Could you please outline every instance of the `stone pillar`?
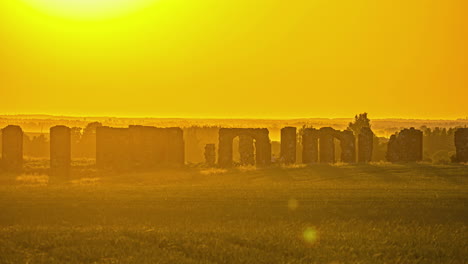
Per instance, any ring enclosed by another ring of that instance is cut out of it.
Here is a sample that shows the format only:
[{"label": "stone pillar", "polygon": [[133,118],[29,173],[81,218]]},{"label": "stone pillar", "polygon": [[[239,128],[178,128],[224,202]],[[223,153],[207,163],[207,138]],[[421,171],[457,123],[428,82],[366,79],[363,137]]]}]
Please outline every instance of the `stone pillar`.
[{"label": "stone pillar", "polygon": [[318,162],[318,147],[319,131],[315,129],[309,128],[305,129],[304,129],[302,137],[302,163],[307,164],[313,164]]},{"label": "stone pillar", "polygon": [[294,127],[286,127],[282,129],[281,130],[281,161],[286,164],[292,164],[296,163],[296,153],[297,135],[296,128]]},{"label": "stone pillar", "polygon": [[423,132],[412,128],[410,129],[403,129],[398,134],[392,135],[389,141],[387,149],[387,160],[391,162],[413,162],[422,161],[423,157]]},{"label": "stone pillar", "polygon": [[371,161],[373,152],[373,142],[374,134],[370,128],[368,127],[362,127],[358,136],[358,161],[361,163],[367,163]]},{"label": "stone pillar", "polygon": [[258,133],[258,138],[257,136],[255,144],[256,148],[256,165],[259,166],[266,166],[271,164],[271,143],[269,137],[269,133],[268,129],[264,128],[265,129],[260,129]]},{"label": "stone pillar", "polygon": [[239,145],[240,161],[241,165],[255,165],[254,145],[254,141],[252,137],[247,135],[240,135],[239,138]]},{"label": "stone pillar", "polygon": [[329,127],[325,127],[320,129],[319,147],[319,151],[320,163],[328,164],[330,163],[334,163],[335,161],[335,152],[334,137],[333,135],[335,131],[334,129]]},{"label": "stone pillar", "polygon": [[233,158],[232,154],[233,150],[233,144],[232,142],[233,138],[230,132],[230,129],[226,128],[222,128],[219,130],[219,134],[218,155],[218,164],[222,167],[228,167],[232,166]]},{"label": "stone pillar", "polygon": [[207,165],[212,166],[215,164],[216,160],[215,144],[206,144],[205,147],[205,153],[204,151],[205,160]]},{"label": "stone pillar", "polygon": [[455,131],[455,136],[454,138],[456,150],[455,162],[467,163],[468,161],[468,128],[460,128]]},{"label": "stone pillar", "polygon": [[351,131],[344,131],[340,132],[341,161],[341,162],[348,163],[355,163],[356,161],[356,150],[355,137],[353,132]]},{"label": "stone pillar", "polygon": [[50,129],[50,173],[51,177],[67,177],[70,175],[71,161],[71,128],[64,126],[56,126],[51,128]]},{"label": "stone pillar", "polygon": [[2,129],[2,163],[5,170],[11,172],[21,172],[23,165],[23,132],[20,126],[10,125]]},{"label": "stone pillar", "polygon": [[168,163],[171,165],[181,166],[185,164],[185,144],[183,136],[183,130],[180,128],[167,128],[169,134],[168,159]]}]

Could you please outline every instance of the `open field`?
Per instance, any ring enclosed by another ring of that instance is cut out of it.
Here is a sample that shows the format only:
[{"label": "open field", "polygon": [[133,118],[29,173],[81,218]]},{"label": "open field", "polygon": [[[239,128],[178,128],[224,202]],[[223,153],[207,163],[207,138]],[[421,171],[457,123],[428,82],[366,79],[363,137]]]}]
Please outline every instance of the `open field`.
[{"label": "open field", "polygon": [[0,175],[0,263],[275,263],[468,263],[468,165],[431,165],[427,164],[395,165],[388,164],[279,167],[262,169],[242,168],[227,170],[196,168],[177,170],[163,170],[151,173],[125,173],[119,174],[100,172],[85,164],[77,164],[72,183],[49,185],[40,161],[26,163],[26,175],[18,176]]}]

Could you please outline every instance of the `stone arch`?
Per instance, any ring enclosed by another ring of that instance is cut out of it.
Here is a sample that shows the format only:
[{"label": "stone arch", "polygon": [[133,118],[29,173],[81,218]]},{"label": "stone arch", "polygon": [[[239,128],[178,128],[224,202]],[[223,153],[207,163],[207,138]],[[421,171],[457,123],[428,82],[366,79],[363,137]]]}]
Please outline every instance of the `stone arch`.
[{"label": "stone arch", "polygon": [[330,127],[324,127],[319,130],[312,128],[305,129],[302,136],[303,152],[303,163],[308,164],[321,162],[326,164],[335,162],[335,139],[339,139],[341,150],[341,161],[348,163],[356,163],[356,150],[355,137],[352,131],[342,131],[336,130]]},{"label": "stone arch", "polygon": [[[271,143],[269,137],[269,130],[265,128],[222,128],[219,131],[218,160],[218,164],[222,167],[228,167],[232,166],[233,160],[233,140],[235,137],[239,137],[239,149],[241,156],[241,163],[246,164],[252,164],[253,166],[255,156],[255,165],[267,165],[271,163]],[[254,151],[253,144],[255,144],[255,149]]]}]

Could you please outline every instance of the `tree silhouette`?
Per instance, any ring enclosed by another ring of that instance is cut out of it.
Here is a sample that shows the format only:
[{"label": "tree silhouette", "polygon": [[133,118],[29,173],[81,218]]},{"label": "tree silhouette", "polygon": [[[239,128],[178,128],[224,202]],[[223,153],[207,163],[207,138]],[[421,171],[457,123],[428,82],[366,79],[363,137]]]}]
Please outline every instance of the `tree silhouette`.
[{"label": "tree silhouette", "polygon": [[370,120],[367,115],[369,115],[365,112],[355,116],[355,118],[354,122],[350,122],[347,129],[353,131],[355,135],[359,135],[360,132],[363,127],[367,127],[371,128]]}]

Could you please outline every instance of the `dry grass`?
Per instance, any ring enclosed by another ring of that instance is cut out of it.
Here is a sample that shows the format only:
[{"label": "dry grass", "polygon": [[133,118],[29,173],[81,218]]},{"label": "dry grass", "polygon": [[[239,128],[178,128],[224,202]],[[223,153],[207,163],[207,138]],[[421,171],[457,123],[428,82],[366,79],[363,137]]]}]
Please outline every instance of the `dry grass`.
[{"label": "dry grass", "polygon": [[3,175],[0,190],[0,263],[421,263],[467,263],[468,167],[461,165],[398,164],[345,165],[334,166],[325,165],[250,169],[237,168],[226,170],[192,168],[141,173],[109,173],[96,171],[92,166],[84,165],[74,173],[71,183],[59,185],[29,184],[40,182],[43,176],[21,176],[11,181],[5,180],[11,175]]}]

